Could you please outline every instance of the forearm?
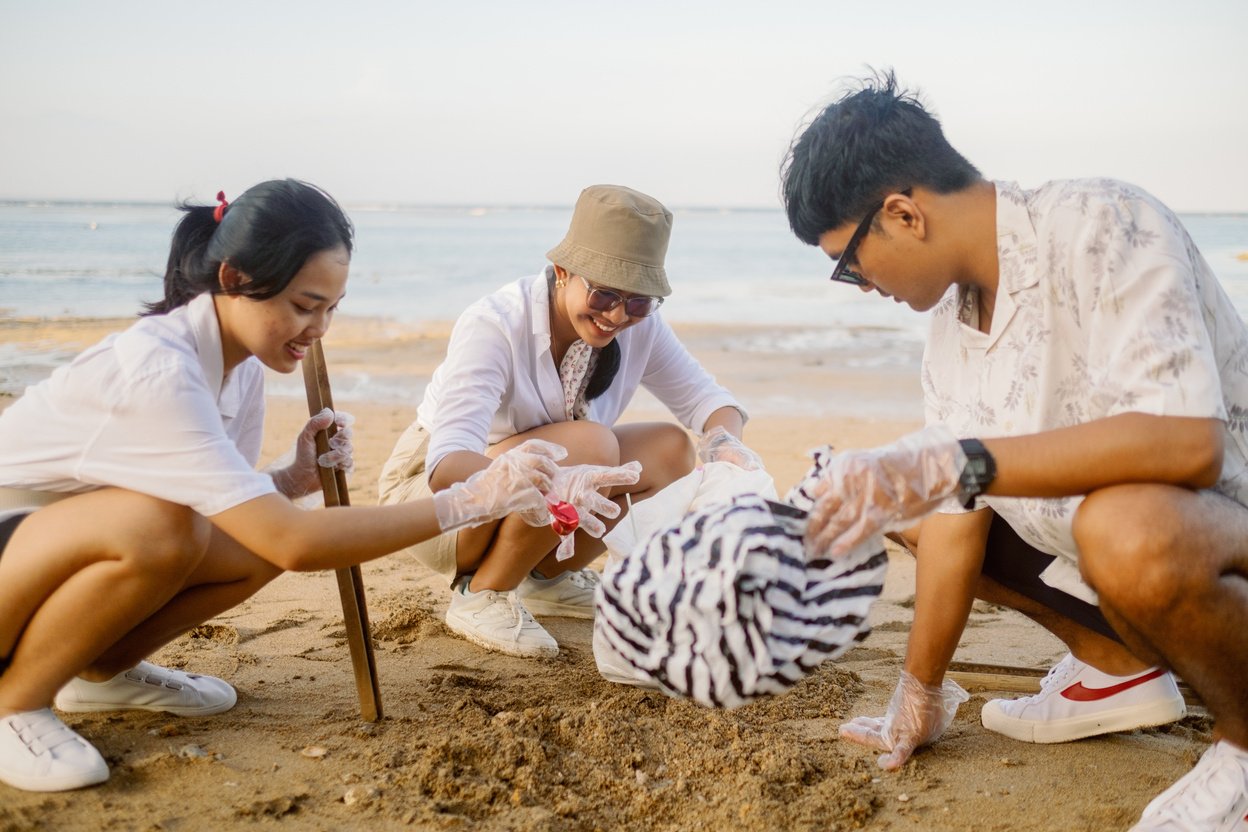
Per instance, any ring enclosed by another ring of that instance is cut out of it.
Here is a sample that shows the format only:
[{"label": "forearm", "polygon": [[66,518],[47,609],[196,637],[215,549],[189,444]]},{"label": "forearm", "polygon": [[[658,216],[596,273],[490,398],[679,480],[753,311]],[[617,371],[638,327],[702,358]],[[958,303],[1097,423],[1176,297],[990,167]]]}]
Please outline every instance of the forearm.
[{"label": "forearm", "polygon": [[386,555],[441,533],[431,498],[386,506],[340,507],[308,511],[300,510],[280,495],[269,495],[248,502],[210,518],[215,525],[260,557],[288,571],[307,571],[342,568]]},{"label": "forearm", "polygon": [[1220,474],[1223,454],[1222,423],[1217,419],[1157,416],[1139,413],[1126,413],[1074,426],[1018,437],[992,438],[980,437],[996,461],[997,476],[987,491],[988,495],[1008,496],[1057,497],[1084,494],[1109,486],[1130,483],[1160,483],[1192,488],[1211,488]]},{"label": "forearm", "polygon": [[986,538],[993,514],[989,509],[968,514],[952,515],[935,514],[926,519],[920,528],[917,552],[915,609],[904,668],[926,685],[939,686],[956,649],[967,621],[982,568]]},{"label": "forearm", "polygon": [[730,434],[738,439],[742,438],[744,426],[744,420],[739,410],[732,406],[725,406],[714,410],[707,419],[702,432],[706,433],[717,427],[722,427]]}]

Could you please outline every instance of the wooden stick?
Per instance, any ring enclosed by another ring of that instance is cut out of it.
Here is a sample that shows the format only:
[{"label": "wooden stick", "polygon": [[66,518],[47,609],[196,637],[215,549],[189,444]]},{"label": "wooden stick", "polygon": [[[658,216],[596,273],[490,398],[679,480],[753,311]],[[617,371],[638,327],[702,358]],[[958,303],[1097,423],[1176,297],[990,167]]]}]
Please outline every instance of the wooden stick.
[{"label": "wooden stick", "polygon": [[[1027,693],[1037,693],[1040,689],[1040,679],[1047,674],[1047,670],[1013,666],[954,661],[950,664],[947,676],[970,690],[982,690]],[[1193,689],[1183,681],[1178,681],[1178,687],[1189,707],[1203,707],[1203,703]]]},{"label": "wooden stick", "polygon": [[[377,722],[383,714],[361,570],[356,566],[335,570],[344,616],[344,622],[363,719],[367,722]],[[327,368],[321,343],[318,339],[312,345],[303,362],[305,386],[310,416],[333,406]],[[325,507],[349,506],[349,495],[345,472],[337,469],[318,467]],[[332,423],[328,428],[317,433],[315,438],[318,457],[329,450],[329,438],[336,433],[336,425]]]}]

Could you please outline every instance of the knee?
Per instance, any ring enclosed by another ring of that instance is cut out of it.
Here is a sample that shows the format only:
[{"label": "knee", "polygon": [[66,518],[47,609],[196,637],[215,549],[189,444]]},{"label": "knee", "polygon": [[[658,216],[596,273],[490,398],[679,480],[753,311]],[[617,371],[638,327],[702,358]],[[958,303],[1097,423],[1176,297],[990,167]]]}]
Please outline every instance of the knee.
[{"label": "knee", "polygon": [[210,522],[189,508],[159,500],[145,498],[132,517],[128,517],[133,534],[126,541],[119,541],[118,556],[122,561],[147,574],[159,574],[172,579],[180,579],[196,568],[206,552],[211,538],[212,528]]},{"label": "knee", "polygon": [[686,431],[678,425],[669,423],[654,424],[652,431],[647,435],[645,444],[646,458],[643,463],[645,474],[649,479],[666,484],[682,477],[692,471],[697,461],[695,448]]},{"label": "knee", "polygon": [[1078,548],[1082,575],[1093,589],[1116,609],[1127,615],[1147,615],[1173,607],[1185,593],[1194,576],[1190,570],[1183,570],[1176,554],[1181,550],[1182,520],[1163,487],[1148,485],[1127,485],[1100,490],[1088,496],[1076,512],[1071,532]]},{"label": "knee", "polygon": [[562,431],[559,441],[568,449],[568,457],[562,465],[583,464],[610,466],[619,465],[621,461],[620,448],[617,437],[609,427],[598,423],[586,421],[576,421],[561,424]]}]

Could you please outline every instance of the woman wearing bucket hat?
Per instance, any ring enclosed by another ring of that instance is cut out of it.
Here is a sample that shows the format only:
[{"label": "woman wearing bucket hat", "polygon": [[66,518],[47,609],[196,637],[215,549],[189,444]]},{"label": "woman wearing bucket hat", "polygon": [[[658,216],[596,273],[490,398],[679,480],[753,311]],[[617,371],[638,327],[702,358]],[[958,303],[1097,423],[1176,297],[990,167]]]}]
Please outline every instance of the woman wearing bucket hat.
[{"label": "woman wearing bucket hat", "polygon": [[[618,518],[626,501],[646,498],[691,471],[697,459],[734,462],[746,468],[762,467],[760,458],[739,441],[746,416],[739,403],[700,366],[656,312],[671,291],[664,266],[673,215],[651,197],[621,186],[597,185],[585,189],[578,198],[567,235],[546,257],[552,262],[536,275],[517,280],[470,306],[455,324],[444,363],[434,373],[414,422],[400,438],[380,477],[379,492],[383,504],[419,499],[469,477],[500,453],[532,437],[554,442],[569,450],[555,493],[578,509],[581,529],[561,539],[551,528],[531,526],[515,515],[464,533],[449,533],[409,549],[424,564],[449,579],[453,592],[445,620],[451,629],[485,648],[521,656],[556,656],[558,643],[529,614],[592,618],[597,574],[585,566],[603,550],[597,538]],[[668,422],[615,424],[639,387],[646,387],[685,426],[702,435],[696,449],[684,427]]]}]

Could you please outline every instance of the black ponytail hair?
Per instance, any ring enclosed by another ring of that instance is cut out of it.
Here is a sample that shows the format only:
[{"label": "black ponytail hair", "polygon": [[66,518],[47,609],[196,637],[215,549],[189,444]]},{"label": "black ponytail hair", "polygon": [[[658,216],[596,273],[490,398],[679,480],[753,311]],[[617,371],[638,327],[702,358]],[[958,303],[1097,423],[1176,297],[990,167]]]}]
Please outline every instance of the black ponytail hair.
[{"label": "black ponytail hair", "polygon": [[252,187],[227,206],[218,222],[215,216],[219,206],[200,206],[185,202],[178,206],[184,214],[174,232],[164,279],[164,299],[145,305],[143,315],[164,314],[186,304],[203,292],[224,293],[219,281],[220,264],[227,262],[250,279],[228,293],[262,301],[280,294],[310,258],[319,252],[343,246],[349,255],[353,248],[353,229],[350,221],[334,199],[314,185],[292,179],[266,181]]},{"label": "black ponytail hair", "polygon": [[614,339],[599,351],[597,362],[588,382],[585,391],[586,402],[592,401],[605,392],[610,386],[620,367],[621,351],[617,340]]}]

